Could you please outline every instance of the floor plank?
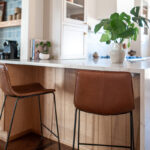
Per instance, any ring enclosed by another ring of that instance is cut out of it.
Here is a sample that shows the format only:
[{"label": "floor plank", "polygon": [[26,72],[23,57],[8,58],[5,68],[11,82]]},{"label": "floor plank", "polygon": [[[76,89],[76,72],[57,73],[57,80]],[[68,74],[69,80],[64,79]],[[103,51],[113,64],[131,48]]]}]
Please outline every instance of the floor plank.
[{"label": "floor plank", "polygon": [[[32,134],[29,134],[23,137],[9,143],[8,150],[57,150],[58,148],[58,143],[47,139],[46,138],[42,138],[38,135],[34,134],[30,133]],[[61,145],[61,150],[71,150],[71,148],[67,146],[63,145]],[[5,145],[5,143],[1,141],[0,142],[0,150],[3,150]]]}]

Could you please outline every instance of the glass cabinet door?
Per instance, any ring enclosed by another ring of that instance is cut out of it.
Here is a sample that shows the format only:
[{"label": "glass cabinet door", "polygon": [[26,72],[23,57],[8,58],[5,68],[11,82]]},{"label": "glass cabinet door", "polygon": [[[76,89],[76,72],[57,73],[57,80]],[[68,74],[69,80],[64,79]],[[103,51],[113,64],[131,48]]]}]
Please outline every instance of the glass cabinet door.
[{"label": "glass cabinet door", "polygon": [[79,21],[84,22],[85,20],[85,0],[65,0],[66,6],[65,4],[66,8],[65,17],[67,19],[69,19],[73,21]]}]

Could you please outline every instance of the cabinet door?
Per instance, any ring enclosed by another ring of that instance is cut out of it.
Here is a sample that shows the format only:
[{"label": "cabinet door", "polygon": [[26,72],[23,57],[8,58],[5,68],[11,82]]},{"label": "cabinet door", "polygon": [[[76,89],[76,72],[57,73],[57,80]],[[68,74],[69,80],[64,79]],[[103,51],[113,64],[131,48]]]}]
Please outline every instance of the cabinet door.
[{"label": "cabinet door", "polygon": [[64,59],[76,59],[85,58],[86,56],[86,46],[85,48],[86,42],[86,27],[78,27],[74,26],[64,25],[63,28],[62,41],[61,54],[61,58]]},{"label": "cabinet door", "polygon": [[64,0],[64,21],[65,23],[69,22],[67,23],[72,23],[81,24],[86,23],[86,0]]}]

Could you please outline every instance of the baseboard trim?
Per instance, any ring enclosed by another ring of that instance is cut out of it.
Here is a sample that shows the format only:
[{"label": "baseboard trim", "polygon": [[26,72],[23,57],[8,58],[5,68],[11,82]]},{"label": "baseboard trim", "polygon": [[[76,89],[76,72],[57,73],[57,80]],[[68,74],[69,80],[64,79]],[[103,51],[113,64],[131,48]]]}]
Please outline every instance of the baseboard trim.
[{"label": "baseboard trim", "polygon": [[15,140],[19,138],[32,132],[32,129],[31,129],[24,131],[18,134],[11,136],[9,141],[11,141]]},{"label": "baseboard trim", "polygon": [[[18,134],[11,136],[10,137],[9,141],[12,141],[17,139],[23,136],[32,132],[32,129],[30,129],[25,131],[24,131]],[[4,141],[5,143],[7,140],[7,135],[8,135],[7,131],[0,131],[0,140]]]}]

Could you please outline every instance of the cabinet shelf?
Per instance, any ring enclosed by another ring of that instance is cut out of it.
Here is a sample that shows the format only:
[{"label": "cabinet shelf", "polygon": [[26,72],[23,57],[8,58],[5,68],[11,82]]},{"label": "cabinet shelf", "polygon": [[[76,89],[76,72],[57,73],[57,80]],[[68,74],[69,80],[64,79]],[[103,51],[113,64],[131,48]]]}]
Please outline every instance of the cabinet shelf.
[{"label": "cabinet shelf", "polygon": [[0,22],[0,28],[5,28],[12,27],[21,26],[21,20],[15,20],[11,21],[6,21]]},{"label": "cabinet shelf", "polygon": [[70,9],[75,9],[84,8],[84,6],[79,4],[74,3],[72,2],[66,1],[67,3],[67,7]]}]

